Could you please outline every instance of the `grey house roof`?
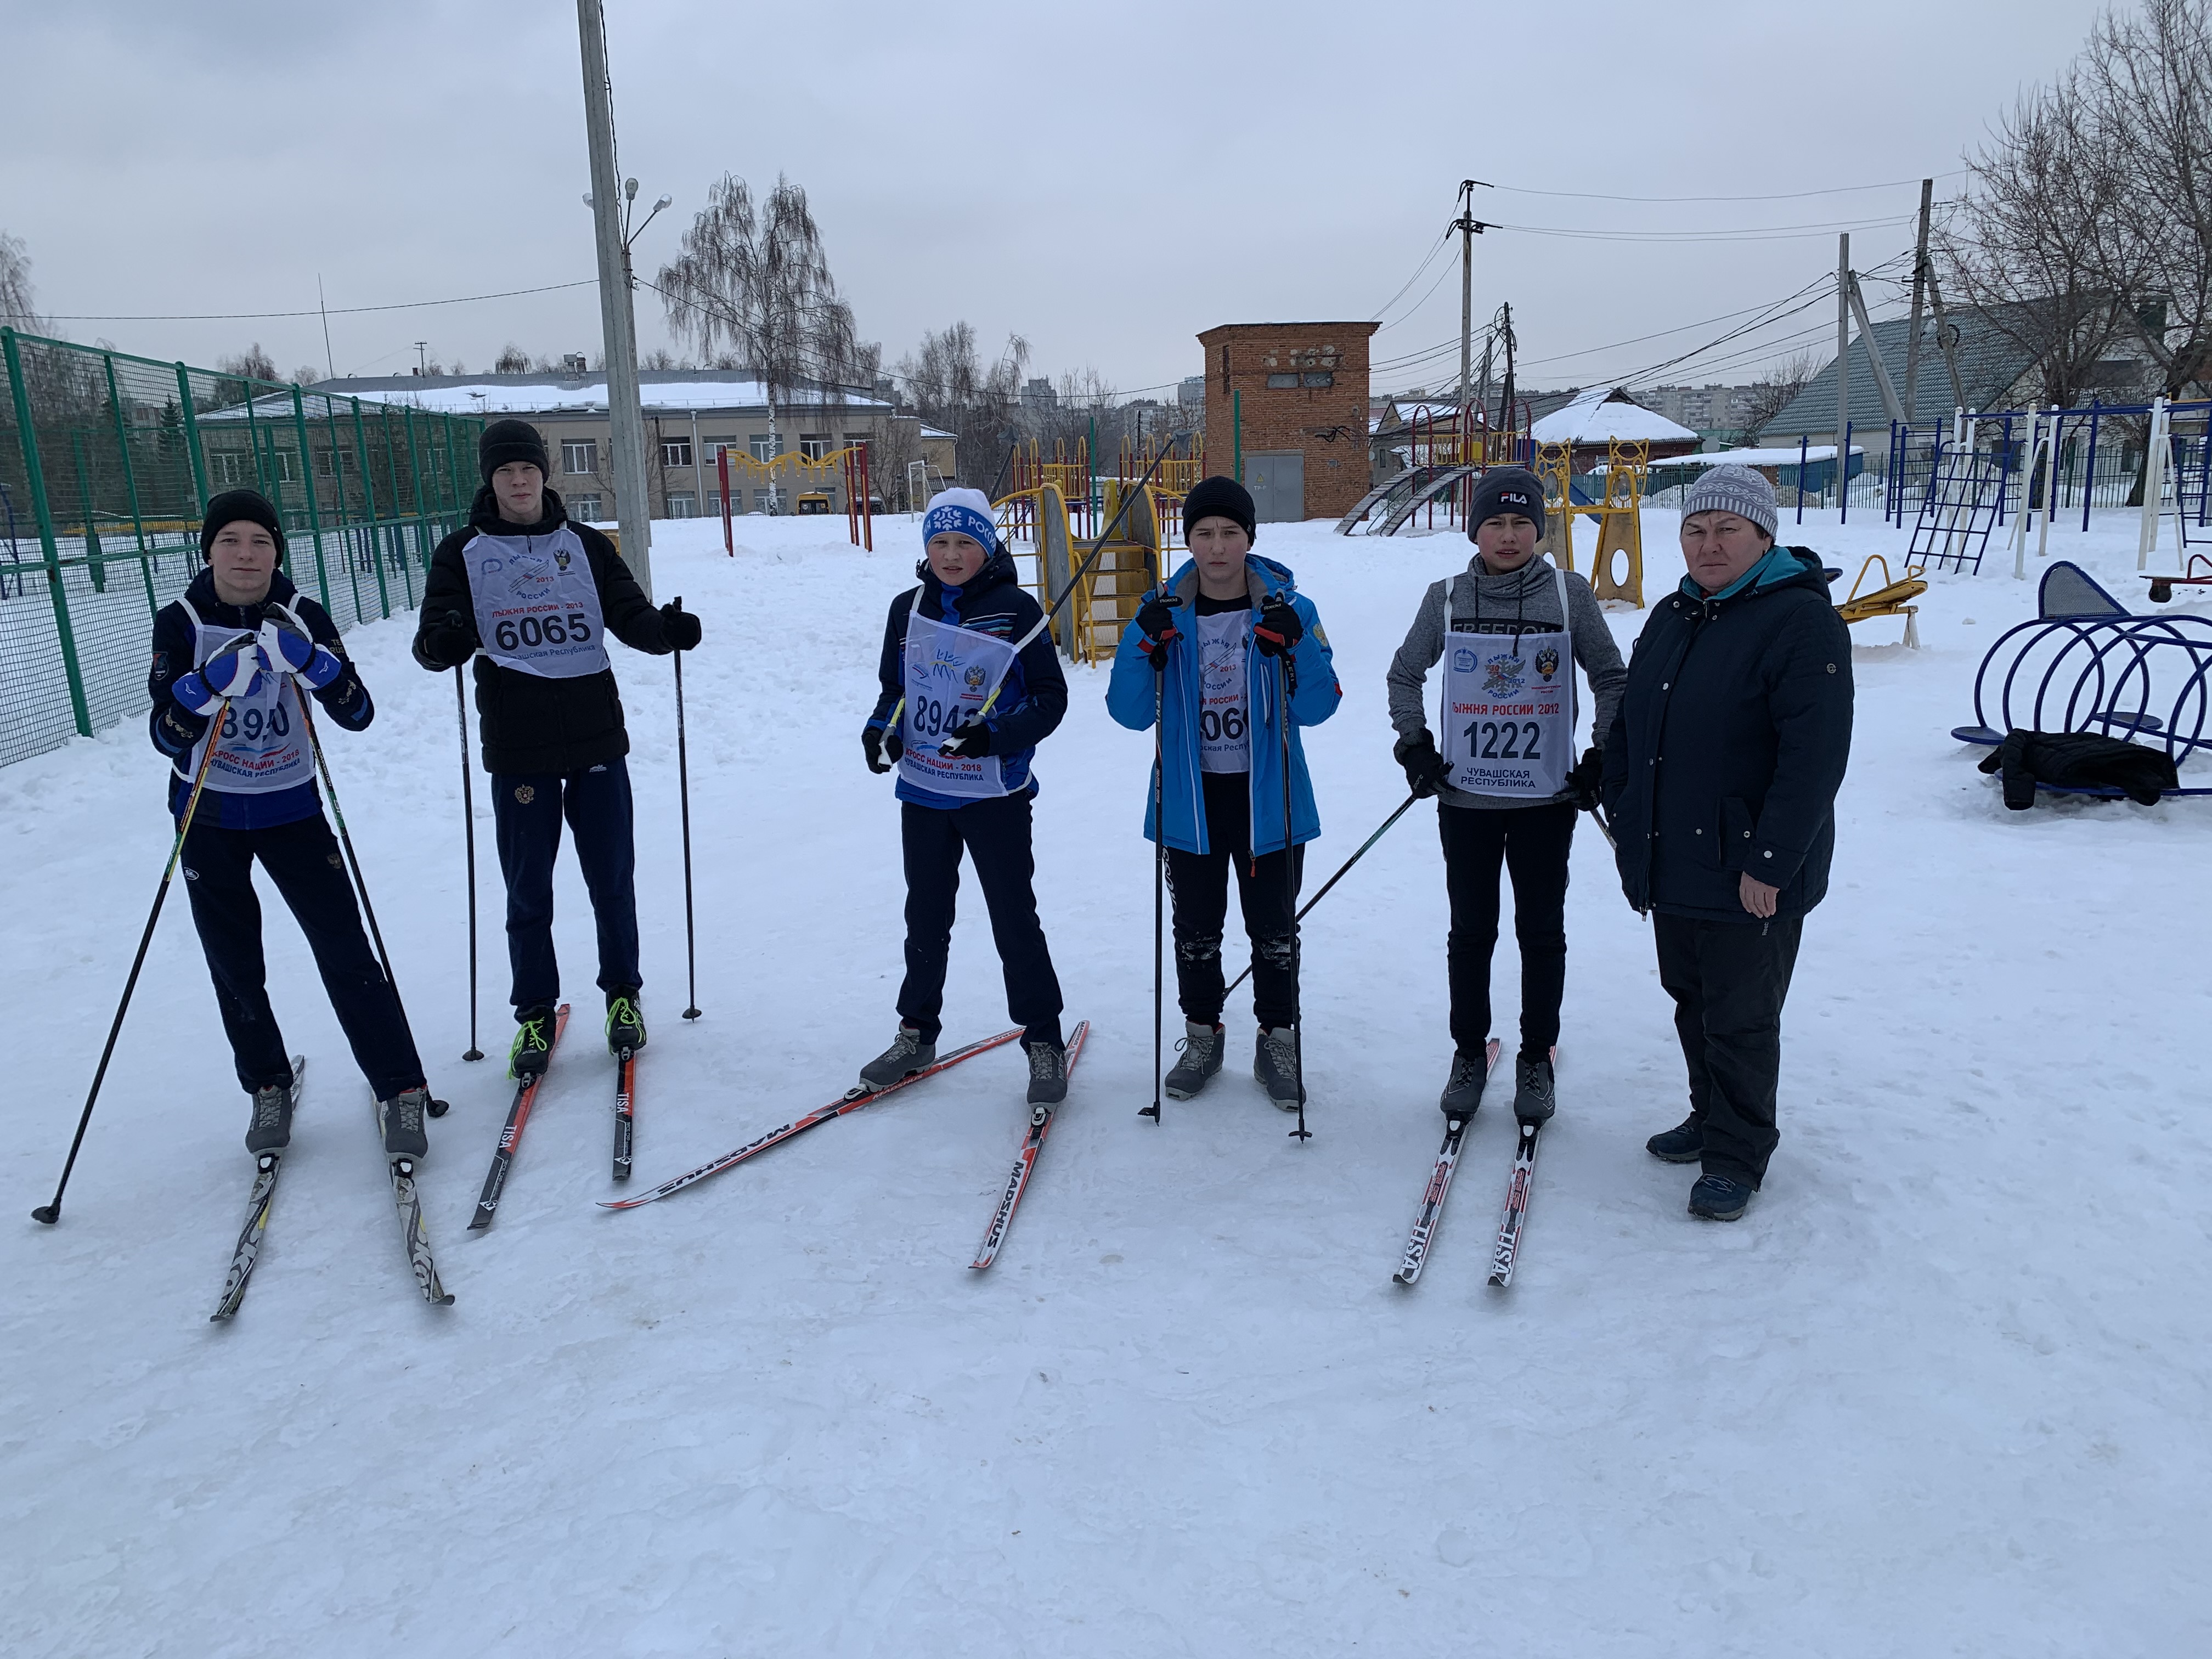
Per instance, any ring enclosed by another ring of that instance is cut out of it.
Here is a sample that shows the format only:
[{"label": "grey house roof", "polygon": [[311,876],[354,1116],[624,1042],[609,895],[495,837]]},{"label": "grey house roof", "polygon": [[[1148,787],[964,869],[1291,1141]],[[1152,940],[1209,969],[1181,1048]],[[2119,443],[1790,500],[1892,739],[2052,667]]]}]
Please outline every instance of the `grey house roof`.
[{"label": "grey house roof", "polygon": [[[2013,387],[2033,364],[2032,356],[2008,338],[1981,311],[1951,311],[1949,314],[1960,328],[1960,369],[1969,410],[2007,407]],[[1770,445],[1810,433],[1832,434],[1837,414],[1837,366],[1832,359],[1758,436]],[[1915,404],[1906,411],[1914,422],[1948,421],[1954,412],[1954,398],[1942,354],[1936,343],[1933,316],[1923,316]],[[1849,357],[1851,381],[1848,417],[1859,430],[1887,432],[1891,417],[1855,325]],[[1899,399],[1904,398],[1910,318],[1876,321],[1872,336]]]}]

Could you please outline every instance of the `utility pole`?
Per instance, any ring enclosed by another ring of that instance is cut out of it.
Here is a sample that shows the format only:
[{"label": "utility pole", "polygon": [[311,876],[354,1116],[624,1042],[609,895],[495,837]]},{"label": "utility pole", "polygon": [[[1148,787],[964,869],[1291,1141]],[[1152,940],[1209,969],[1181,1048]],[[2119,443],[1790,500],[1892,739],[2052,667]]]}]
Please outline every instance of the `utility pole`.
[{"label": "utility pole", "polygon": [[1838,489],[1838,503],[1840,507],[1848,473],[1848,459],[1844,451],[1850,420],[1850,370],[1848,356],[1851,275],[1850,269],[1849,233],[1839,234],[1837,363],[1838,375],[1838,411],[1833,438],[1835,460],[1833,475]]},{"label": "utility pole", "polygon": [[634,313],[622,221],[628,198],[617,177],[602,0],[578,0],[581,59],[608,392],[611,447],[623,559],[649,599],[653,592],[650,572],[650,512],[636,365]]},{"label": "utility pole", "polygon": [[1488,228],[1472,216],[1472,190],[1479,185],[1490,188],[1483,180],[1463,179],[1459,189],[1460,216],[1452,222],[1462,238],[1462,331],[1457,404],[1462,448],[1458,459],[1463,464],[1468,459],[1464,446],[1473,436],[1473,423],[1469,400],[1472,371],[1472,238]]},{"label": "utility pole", "polygon": [[[1505,358],[1501,398],[1499,425],[1510,437],[1514,428],[1512,414],[1515,388],[1514,356],[1516,344],[1510,318],[1510,301],[1501,304],[1501,331]],[[1510,446],[1507,460],[1511,461]]]},{"label": "utility pole", "polygon": [[1933,179],[1923,179],[1921,184],[1916,258],[1912,285],[1905,381],[1904,402],[1908,421],[1917,415],[1917,373],[1923,301],[1926,283],[1932,199]]}]

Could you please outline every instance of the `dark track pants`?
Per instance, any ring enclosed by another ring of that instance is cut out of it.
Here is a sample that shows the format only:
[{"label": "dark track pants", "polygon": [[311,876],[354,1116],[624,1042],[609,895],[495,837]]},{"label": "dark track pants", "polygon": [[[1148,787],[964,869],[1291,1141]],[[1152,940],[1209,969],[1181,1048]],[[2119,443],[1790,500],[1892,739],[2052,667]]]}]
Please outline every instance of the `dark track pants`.
[{"label": "dark track pants", "polygon": [[599,987],[604,990],[640,987],[632,798],[625,761],[619,758],[576,775],[494,775],[492,781],[499,858],[507,894],[507,926],[512,975],[511,1001],[518,1011],[556,1002],[561,980],[552,937],[555,867],[564,819],[574,834],[577,861],[591,900],[597,927]]},{"label": "dark track pants", "polygon": [[397,998],[368,943],[333,831],[320,813],[271,829],[229,830],[196,822],[186,840],[182,861],[185,883],[240,1082],[246,1090],[289,1084],[292,1073],[286,1047],[266,992],[259,901],[250,875],[258,858],[307,939],[328,995],[357,1064],[380,1100],[424,1084],[423,1071]]},{"label": "dark track pants", "polygon": [[902,1020],[933,1044],[939,1035],[963,849],[967,850],[983,893],[1002,969],[1010,1017],[1024,1027],[1024,1041],[1061,1042],[1062,995],[1033,896],[1032,797],[1022,793],[945,809],[902,803],[902,842],[908,893],[905,908],[905,975],[896,1006]]},{"label": "dark track pants", "polygon": [[1520,1054],[1543,1057],[1559,1041],[1566,962],[1564,905],[1577,811],[1571,802],[1522,807],[1488,809],[1439,805],[1437,814],[1445,864],[1450,921],[1447,949],[1451,1032],[1457,1052],[1480,1055],[1491,1030],[1491,965],[1500,924],[1500,863],[1512,879],[1516,933],[1521,960]]},{"label": "dark track pants", "polygon": [[1167,852],[1167,877],[1171,893],[1178,1001],[1187,1021],[1205,1024],[1219,1024],[1225,998],[1222,957],[1230,869],[1234,866],[1245,931],[1251,943],[1254,1011],[1257,1023],[1268,1030],[1295,1024],[1298,1016],[1297,898],[1303,876],[1303,845],[1251,860],[1249,783],[1247,774],[1200,774],[1209,853],[1198,854],[1171,848]]},{"label": "dark track pants", "polygon": [[1686,1062],[1692,1115],[1704,1127],[1703,1170],[1759,1184],[1779,1139],[1776,1125],[1780,1018],[1802,937],[1802,918],[1734,922],[1699,921],[1654,913],[1653,921],[1661,982],[1676,1004],[1675,1024]]}]

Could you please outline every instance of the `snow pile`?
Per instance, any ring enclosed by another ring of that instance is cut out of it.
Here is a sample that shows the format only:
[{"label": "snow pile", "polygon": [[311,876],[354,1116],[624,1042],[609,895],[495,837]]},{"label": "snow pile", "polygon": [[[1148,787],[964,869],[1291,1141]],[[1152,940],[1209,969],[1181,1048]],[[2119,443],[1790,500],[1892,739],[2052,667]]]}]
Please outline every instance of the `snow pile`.
[{"label": "snow pile", "polygon": [[[181,894],[164,920],[58,1229],[24,1215],[48,1195],[167,848],[161,766],[135,726],[0,771],[10,1057],[0,1321],[0,1578],[10,1656],[1254,1654],[2185,1654],[2212,1639],[2201,1550],[2212,1330],[2204,1300],[2212,1141],[2198,1098],[2208,807],[2069,803],[2009,816],[1954,742],[1985,644],[2033,608],[2033,582],[1936,575],[1909,653],[1888,622],[1858,629],[1859,720],[1831,898],[1808,924],[1787,1022],[1782,1150],[1747,1219],[1723,1229],[1684,1216],[1690,1172],[1652,1161],[1641,1141],[1683,1115],[1682,1069],[1650,947],[1595,835],[1577,846],[1560,1091],[1511,1292],[1482,1284],[1512,1136],[1505,1115],[1477,1121],[1423,1282],[1390,1284],[1442,1126],[1445,919],[1431,807],[1419,806],[1315,912],[1305,935],[1314,1142],[1301,1149],[1249,1079],[1249,1006],[1231,1006],[1232,1064],[1206,1095],[1149,1126],[1152,861],[1138,834],[1151,742],[1106,720],[1103,671],[1073,671],[1071,718],[1039,755],[1039,896],[1065,985],[1093,1036],[998,1266],[967,1272],[1024,1127],[1019,1054],[984,1057],[657,1206],[606,1213],[612,1098],[580,884],[563,860],[558,933],[576,1012],[490,1233],[462,1231],[507,1103],[496,1061],[470,1066],[454,685],[409,662],[405,620],[349,635],[381,708],[368,734],[328,733],[333,768],[436,1090],[451,1099],[422,1182],[453,1309],[426,1309],[406,1275],[368,1108],[295,927],[270,900],[270,973],[289,1038],[316,1058],[264,1255],[235,1324],[207,1324],[250,1179],[244,1117]],[[897,812],[859,752],[885,603],[912,575],[911,521],[880,520],[874,556],[842,546],[839,522],[748,520],[736,561],[708,521],[656,526],[656,587],[702,615],[708,646],[686,665],[703,1020],[687,1026],[669,665],[616,653],[635,738],[649,1047],[640,1065],[636,1183],[672,1176],[831,1097],[890,1036],[900,962]],[[1463,538],[1367,543],[1313,525],[1262,528],[1323,611],[1347,696],[1310,743],[1323,822],[1316,884],[1402,799],[1382,673],[1426,582],[1465,562]],[[947,1009],[949,1042],[1004,1029],[1000,975],[970,880]],[[486,1049],[505,1051],[504,971],[488,802],[477,779]],[[2129,517],[2051,541],[2137,603]],[[1898,532],[1785,519],[1784,532],[1850,569]],[[1669,514],[1646,513],[1652,598],[1678,576]],[[1508,933],[1498,1000],[1510,1036],[1515,981]]]}]

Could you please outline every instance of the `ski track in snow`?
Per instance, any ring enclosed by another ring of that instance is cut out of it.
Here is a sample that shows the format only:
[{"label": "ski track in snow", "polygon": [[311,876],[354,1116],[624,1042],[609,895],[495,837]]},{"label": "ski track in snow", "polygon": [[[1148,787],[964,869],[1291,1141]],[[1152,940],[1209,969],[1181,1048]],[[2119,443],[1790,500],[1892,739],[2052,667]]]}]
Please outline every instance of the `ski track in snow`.
[{"label": "ski track in snow", "polygon": [[[350,635],[380,710],[370,732],[324,734],[435,1091],[450,1099],[421,1182],[453,1309],[426,1309],[409,1280],[362,1085],[282,902],[266,898],[271,981],[289,1045],[316,1057],[263,1258],[234,1325],[207,1323],[252,1179],[237,1091],[182,893],[173,893],[58,1229],[38,1226],[167,847],[161,768],[138,722],[0,772],[6,993],[19,1030],[3,1149],[0,1586],[11,1656],[604,1655],[2169,1654],[2207,1650],[2208,1133],[2196,1091],[2212,800],[2004,809],[1957,744],[1981,651],[2035,600],[1995,545],[1981,577],[1939,576],[1923,605],[1923,652],[1857,647],[1858,721],[1831,896],[1808,923],[1786,1020],[1782,1150],[1746,1221],[1700,1225],[1683,1212],[1692,1176],[1641,1150],[1684,1112],[1683,1071],[1647,938],[1588,825],[1577,842],[1561,1085],[1513,1290],[1483,1284],[1512,1137],[1495,1104],[1474,1127],[1428,1272],[1410,1293],[1389,1282],[1440,1133],[1446,921],[1431,807],[1409,813],[1307,924],[1310,1146],[1249,1082],[1249,1003],[1231,1005],[1231,1063],[1207,1094],[1150,1126],[1151,858],[1138,834],[1152,743],[1106,719],[1103,670],[1072,669],[1073,712],[1038,759],[1039,897],[1074,1019],[1093,1021],[1091,1047],[997,1267],[967,1271],[1024,1126],[1018,1049],[985,1056],[657,1206],[606,1213],[612,1099],[581,883],[562,861],[557,933],[577,1012],[488,1236],[463,1231],[507,1107],[505,971],[489,805],[477,774],[485,1063],[469,1066],[454,687],[409,660],[410,616]],[[882,520],[872,556],[843,545],[841,524],[745,520],[734,562],[709,522],[656,526],[655,586],[702,615],[707,646],[686,665],[703,1020],[687,1026],[670,666],[616,650],[633,736],[650,1046],[639,1065],[636,1186],[659,1182],[834,1096],[892,1033],[902,930],[896,807],[858,752],[886,603],[912,575],[914,522]],[[1425,585],[1466,560],[1459,536],[1346,542],[1318,524],[1262,529],[1325,616],[1346,698],[1309,741],[1325,828],[1310,878],[1323,879],[1401,799],[1382,676]],[[971,873],[955,943],[946,1042],[1004,1028],[1000,977]],[[2051,538],[2138,604],[2130,516]],[[1852,574],[1897,532],[1784,522]],[[1679,578],[1671,513],[1651,512],[1649,594]],[[1498,952],[1498,1029],[1510,1038],[1516,984],[1510,931]]]}]

